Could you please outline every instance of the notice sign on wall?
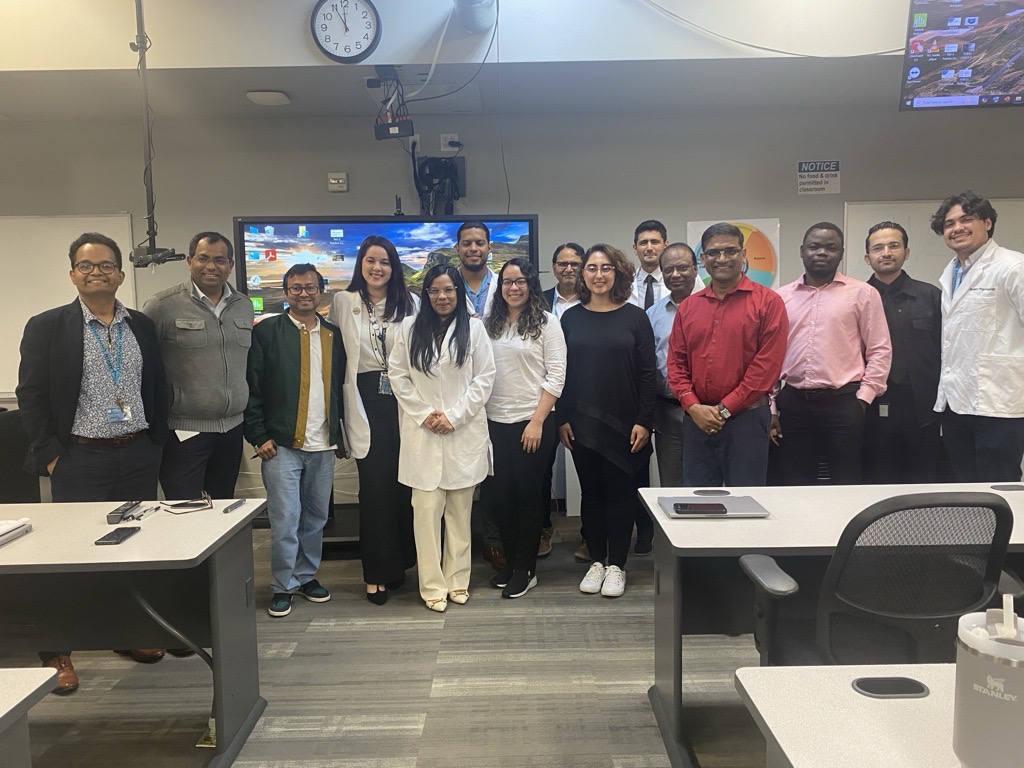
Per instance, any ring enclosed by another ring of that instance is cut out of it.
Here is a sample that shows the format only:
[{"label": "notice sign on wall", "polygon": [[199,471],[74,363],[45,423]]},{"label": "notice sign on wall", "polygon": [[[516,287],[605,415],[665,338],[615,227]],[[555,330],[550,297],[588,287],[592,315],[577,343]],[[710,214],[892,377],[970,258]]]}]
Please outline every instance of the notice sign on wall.
[{"label": "notice sign on wall", "polygon": [[798,166],[798,194],[838,194],[840,190],[840,160],[830,160],[828,161],[799,161]]}]

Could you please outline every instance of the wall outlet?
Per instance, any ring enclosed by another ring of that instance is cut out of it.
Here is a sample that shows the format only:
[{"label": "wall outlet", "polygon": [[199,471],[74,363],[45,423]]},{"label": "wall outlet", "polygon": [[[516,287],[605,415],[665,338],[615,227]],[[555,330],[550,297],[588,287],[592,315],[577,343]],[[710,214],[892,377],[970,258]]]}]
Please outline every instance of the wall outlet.
[{"label": "wall outlet", "polygon": [[455,154],[462,148],[458,146],[452,146],[459,143],[459,133],[442,133],[440,136],[440,149],[441,153],[446,153]]}]

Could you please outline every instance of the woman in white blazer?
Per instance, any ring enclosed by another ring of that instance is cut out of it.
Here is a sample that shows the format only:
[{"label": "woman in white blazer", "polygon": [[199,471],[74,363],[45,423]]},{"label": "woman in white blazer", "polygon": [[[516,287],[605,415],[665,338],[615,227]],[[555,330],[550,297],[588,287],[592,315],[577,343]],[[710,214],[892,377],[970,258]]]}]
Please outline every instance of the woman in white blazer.
[{"label": "woman in white blazer", "polygon": [[404,581],[405,571],[416,563],[410,489],[398,483],[399,431],[398,405],[391,388],[388,358],[400,321],[415,314],[419,301],[406,286],[401,263],[395,246],[386,238],[369,235],[360,246],[349,287],[334,296],[328,317],[339,327],[346,354],[346,367],[343,391],[346,436],[357,465],[359,480],[360,549],[367,600],[381,606],[388,600],[387,588],[396,588]]},{"label": "woman in white blazer", "polygon": [[[390,359],[390,378],[401,412],[401,442],[398,481],[411,487],[420,594],[429,608],[443,613],[448,600],[462,605],[469,599],[470,559],[470,519],[474,487],[490,473],[491,451],[484,405],[490,395],[495,377],[494,356],[481,320],[469,316],[463,282],[456,268],[440,264],[427,271],[422,290],[426,298],[418,315],[402,321]],[[441,540],[441,520],[445,523],[443,548]]]}]

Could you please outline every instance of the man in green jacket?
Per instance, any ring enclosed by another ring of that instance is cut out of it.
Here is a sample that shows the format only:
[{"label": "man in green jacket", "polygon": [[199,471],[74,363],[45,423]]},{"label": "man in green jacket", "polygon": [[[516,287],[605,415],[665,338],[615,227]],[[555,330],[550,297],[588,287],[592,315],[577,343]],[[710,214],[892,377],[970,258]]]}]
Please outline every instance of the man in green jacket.
[{"label": "man in green jacket", "polygon": [[255,326],[248,361],[249,398],[245,413],[245,436],[262,460],[261,471],[267,494],[271,534],[272,599],[267,612],[275,618],[289,615],[293,597],[297,592],[312,602],[328,602],[331,593],[315,579],[321,558],[323,529],[330,509],[335,453],[342,443],[341,416],[345,357],[339,329],[316,315],[325,285],[324,279],[312,264],[296,264],[286,272],[283,282],[289,305],[286,313],[262,321]]}]

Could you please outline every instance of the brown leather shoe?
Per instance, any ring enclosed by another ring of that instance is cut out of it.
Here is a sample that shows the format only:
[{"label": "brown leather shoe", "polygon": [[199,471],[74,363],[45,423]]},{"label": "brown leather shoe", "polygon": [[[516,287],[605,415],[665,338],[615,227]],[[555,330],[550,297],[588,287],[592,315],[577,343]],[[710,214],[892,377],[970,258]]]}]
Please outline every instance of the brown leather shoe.
[{"label": "brown leather shoe", "polygon": [[114,652],[121,655],[130,656],[135,662],[148,664],[158,662],[164,657],[165,653],[164,649],[133,649],[131,650],[117,650]]},{"label": "brown leather shoe", "polygon": [[43,663],[43,667],[51,667],[57,670],[57,685],[51,692],[57,695],[68,695],[78,690],[79,686],[79,680],[69,655],[60,655]]},{"label": "brown leather shoe", "polygon": [[506,567],[507,563],[503,548],[499,547],[495,547],[485,546],[483,552],[483,558],[491,564],[495,571],[501,571]]}]

